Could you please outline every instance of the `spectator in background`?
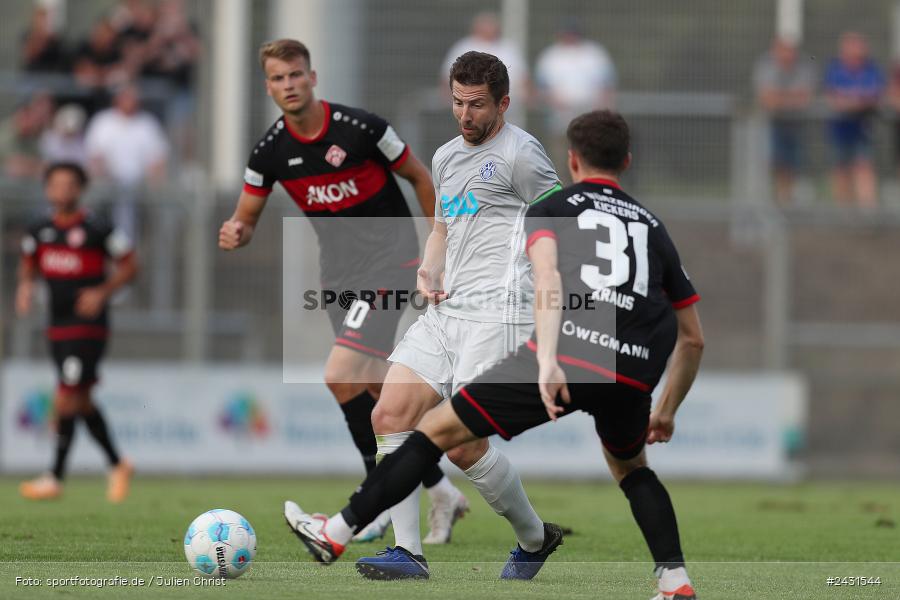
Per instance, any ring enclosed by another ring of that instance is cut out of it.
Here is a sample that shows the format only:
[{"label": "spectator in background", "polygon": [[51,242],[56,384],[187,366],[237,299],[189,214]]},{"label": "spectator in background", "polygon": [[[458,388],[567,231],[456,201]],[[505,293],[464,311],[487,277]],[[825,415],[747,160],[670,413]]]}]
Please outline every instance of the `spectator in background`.
[{"label": "spectator in background", "polygon": [[615,66],[607,51],[599,44],[585,39],[577,22],[569,19],[561,27],[556,42],[542,51],[538,56],[535,69],[535,78],[541,103],[548,108],[548,128],[552,138],[551,152],[559,173],[566,172],[568,142],[566,135],[568,124],[577,116],[596,109],[612,109],[615,103],[616,75]]},{"label": "spectator in background", "polygon": [[39,147],[41,136],[50,125],[54,114],[54,102],[49,93],[41,92],[31,98],[0,124],[0,155],[2,159],[3,175],[13,178],[40,178],[42,165]]},{"label": "spectator in background", "polygon": [[815,73],[809,63],[798,61],[797,47],[786,39],[775,39],[770,50],[756,65],[753,79],[757,102],[768,114],[770,120],[771,158],[774,175],[775,197],[779,204],[786,205],[792,201],[795,177],[803,162],[802,142],[804,113],[811,105],[815,87]]},{"label": "spectator in background", "polygon": [[149,59],[144,68],[144,74],[164,79],[174,87],[168,101],[166,116],[173,142],[181,159],[187,159],[193,156],[192,143],[195,135],[194,122],[194,96],[193,87],[196,65],[201,55],[202,45],[196,28],[188,21],[182,0],[164,0],[159,6],[159,13],[155,28],[151,37],[148,41]]},{"label": "spectator in background", "polygon": [[87,158],[84,136],[86,114],[83,108],[76,104],[67,104],[58,109],[53,119],[53,124],[51,128],[45,131],[40,141],[40,151],[43,164],[68,163],[74,163],[86,168]]},{"label": "spectator in background", "polygon": [[161,125],[155,117],[141,109],[139,91],[135,85],[127,84],[115,93],[112,107],[96,114],[88,124],[85,140],[89,169],[94,177],[113,183],[117,187],[114,221],[131,239],[136,239],[136,205],[141,188],[148,183],[152,185],[162,183],[165,176],[169,147]]},{"label": "spectator in background", "polygon": [[827,101],[832,112],[828,125],[828,132],[833,149],[835,162],[832,175],[833,195],[838,202],[845,204],[855,200],[861,207],[872,208],[877,205],[878,188],[873,159],[873,152],[870,128],[885,87],[884,74],[870,56],[866,39],[858,32],[847,32],[840,37],[838,57],[832,60],[827,69],[824,81]]},{"label": "spectator in background", "polygon": [[457,58],[468,51],[476,51],[491,54],[497,57],[506,65],[510,82],[510,92],[511,101],[506,114],[506,120],[521,127],[525,126],[526,109],[529,97],[529,82],[528,67],[523,53],[517,44],[501,36],[501,24],[497,14],[490,12],[483,12],[474,16],[468,36],[457,41],[448,51],[443,62],[438,88],[444,93],[449,89],[449,76],[451,67]]},{"label": "spectator in background", "polygon": [[53,29],[49,9],[44,6],[38,6],[33,10],[30,26],[23,36],[22,41],[22,66],[25,71],[32,72],[57,72],[66,70],[69,66],[63,42]]},{"label": "spectator in background", "polygon": [[898,178],[900,178],[900,57],[895,59],[891,74],[889,93],[889,101],[894,113],[894,159]]},{"label": "spectator in background", "polygon": [[122,55],[116,31],[109,20],[104,18],[94,25],[88,39],[82,43],[76,52],[74,63],[74,75],[78,84],[91,90],[101,91],[127,80],[128,74],[122,62]]},{"label": "spectator in background", "polygon": [[111,25],[114,29],[120,42],[132,40],[142,43],[147,42],[153,33],[157,20],[156,7],[143,0],[124,0],[113,9],[109,20]]},{"label": "spectator in background", "polygon": [[202,46],[196,28],[188,21],[182,0],[164,0],[159,6],[159,14],[152,35],[148,38],[149,58],[144,70],[144,74],[165,78],[181,90],[188,90],[193,82],[194,69],[201,52]]},{"label": "spectator in background", "polygon": [[150,47],[149,41],[153,34],[157,23],[157,13],[156,6],[148,3],[144,0],[126,0],[118,5],[112,12],[109,21],[115,32],[115,44],[121,54],[121,65],[131,78],[143,74],[146,65],[152,58],[153,51]]}]

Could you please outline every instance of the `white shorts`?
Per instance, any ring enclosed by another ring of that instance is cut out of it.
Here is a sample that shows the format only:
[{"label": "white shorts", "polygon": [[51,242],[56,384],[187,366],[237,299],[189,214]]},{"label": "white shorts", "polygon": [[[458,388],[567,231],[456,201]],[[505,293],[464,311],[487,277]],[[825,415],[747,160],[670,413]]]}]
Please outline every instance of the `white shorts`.
[{"label": "white shorts", "polygon": [[409,328],[400,342],[389,357],[389,361],[399,363],[410,369],[425,381],[443,398],[449,398],[461,387],[486,371],[489,367],[503,359],[528,340],[534,328],[533,324],[512,324],[471,321],[439,313],[430,306]]}]

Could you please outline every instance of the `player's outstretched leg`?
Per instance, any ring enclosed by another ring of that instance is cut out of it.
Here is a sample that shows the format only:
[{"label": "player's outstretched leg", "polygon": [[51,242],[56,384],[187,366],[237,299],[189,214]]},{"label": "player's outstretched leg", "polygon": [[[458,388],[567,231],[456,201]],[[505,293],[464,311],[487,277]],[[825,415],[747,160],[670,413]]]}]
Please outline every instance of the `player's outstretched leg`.
[{"label": "player's outstretched leg", "polygon": [[59,387],[55,395],[54,400],[56,415],[56,446],[53,464],[50,472],[30,481],[23,482],[20,486],[20,492],[23,497],[33,500],[40,500],[56,498],[62,494],[62,484],[65,474],[67,459],[74,437],[77,405],[71,391]]},{"label": "player's outstretched leg", "polygon": [[558,526],[544,523],[531,506],[518,474],[508,459],[484,438],[458,447],[448,452],[448,457],[459,466],[495,512],[507,519],[514,530],[518,543],[501,573],[502,579],[532,579],[538,573],[547,557],[562,543],[562,531]]},{"label": "player's outstretched leg", "polygon": [[[419,485],[427,471],[438,463],[444,449],[472,439],[472,435],[458,419],[449,404],[434,410],[433,426],[428,435],[420,431],[414,431],[400,448],[385,457],[350,498],[350,503],[339,513],[329,518],[304,512],[292,502],[285,503],[285,517],[292,530],[316,559],[322,562],[331,562],[339,556],[355,532],[376,518],[380,513],[404,499]],[[406,551],[403,572],[418,573],[427,572],[427,562]],[[400,570],[397,565],[374,565],[388,571]],[[435,436],[435,441],[429,440],[429,435]],[[368,566],[360,570],[369,570]]]},{"label": "player's outstretched leg", "polygon": [[284,515],[289,526],[317,561],[327,563],[335,561],[342,553],[355,532],[376,518],[382,512],[407,497],[413,489],[420,485],[423,475],[427,469],[438,462],[443,452],[422,433],[417,431],[413,433],[402,447],[382,460],[351,497],[350,502],[341,512],[329,518],[323,515],[307,513],[292,501],[285,502]]},{"label": "player's outstretched leg", "polygon": [[628,500],[635,520],[640,528],[656,564],[655,573],[658,579],[658,594],[651,600],[695,600],[696,596],[686,570],[682,552],[675,513],[669,494],[656,475],[647,465],[644,449],[636,457],[620,460],[604,449],[610,469]]}]

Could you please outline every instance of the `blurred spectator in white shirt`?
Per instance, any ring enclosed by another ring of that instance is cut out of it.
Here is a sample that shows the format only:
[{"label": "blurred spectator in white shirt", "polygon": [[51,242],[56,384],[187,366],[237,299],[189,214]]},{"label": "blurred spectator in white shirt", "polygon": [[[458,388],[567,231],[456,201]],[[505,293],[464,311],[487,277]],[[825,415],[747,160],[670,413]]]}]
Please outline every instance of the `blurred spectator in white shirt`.
[{"label": "blurred spectator in white shirt", "polygon": [[592,110],[614,108],[617,77],[615,67],[609,53],[600,44],[583,38],[579,25],[573,21],[567,21],[560,29],[556,42],[542,51],[536,59],[535,78],[540,100],[547,110],[549,132],[553,140],[551,151],[560,173],[566,173],[566,150],[568,146],[565,137],[566,130],[570,121],[579,115]]},{"label": "blurred spectator in white shirt", "polygon": [[117,197],[114,212],[114,222],[132,239],[136,239],[135,207],[140,189],[145,183],[154,184],[162,183],[165,176],[169,145],[161,125],[153,115],[140,109],[139,90],[130,83],[117,91],[113,100],[113,106],[96,114],[89,123],[86,134],[86,145],[89,169],[94,177],[114,183],[117,188]]},{"label": "blurred spectator in white shirt", "polygon": [[525,127],[524,119],[529,98],[529,78],[527,62],[520,48],[512,41],[501,37],[501,26],[499,18],[495,13],[485,12],[476,15],[472,22],[470,35],[457,41],[448,51],[443,62],[440,80],[440,89],[449,94],[449,74],[452,65],[459,56],[469,51],[483,52],[496,56],[506,65],[510,81],[510,106],[506,113],[506,120],[520,126]]},{"label": "blurred spectator in white shirt", "polygon": [[85,110],[81,106],[74,104],[67,104],[58,109],[54,117],[52,127],[44,133],[40,141],[41,158],[45,164],[64,162],[75,163],[86,167],[87,157],[84,135],[86,116]]}]

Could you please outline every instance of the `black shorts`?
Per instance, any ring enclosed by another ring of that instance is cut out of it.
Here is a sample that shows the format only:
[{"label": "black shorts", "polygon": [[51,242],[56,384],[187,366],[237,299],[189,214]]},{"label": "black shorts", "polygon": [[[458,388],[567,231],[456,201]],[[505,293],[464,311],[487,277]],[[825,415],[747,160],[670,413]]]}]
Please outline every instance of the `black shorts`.
[{"label": "black shorts", "polygon": [[57,369],[58,383],[60,389],[70,390],[81,389],[88,389],[98,381],[98,368],[105,351],[106,339],[74,339],[72,340],[50,341],[50,351]]},{"label": "black shorts", "polygon": [[359,297],[362,292],[354,287],[349,287],[345,290],[334,290],[338,300],[328,303],[326,309],[335,337],[335,344],[386,360],[395,347],[397,328],[405,309],[409,305],[412,291],[415,287],[415,266],[391,272],[379,281],[389,281],[390,285],[383,285],[377,290],[367,290],[376,297],[371,301]]},{"label": "black shorts", "polygon": [[[517,353],[503,360],[483,375],[461,389],[451,400],[454,411],[465,425],[477,436],[482,437],[498,434],[507,440],[550,420],[540,396],[537,380],[538,364],[534,352],[524,348]],[[651,394],[623,384],[622,383],[569,383],[568,388],[571,399],[571,404],[559,404],[566,408],[565,415],[581,409],[594,417],[596,430],[606,450],[618,459],[626,460],[637,456],[644,447],[648,431],[651,402]]]}]

